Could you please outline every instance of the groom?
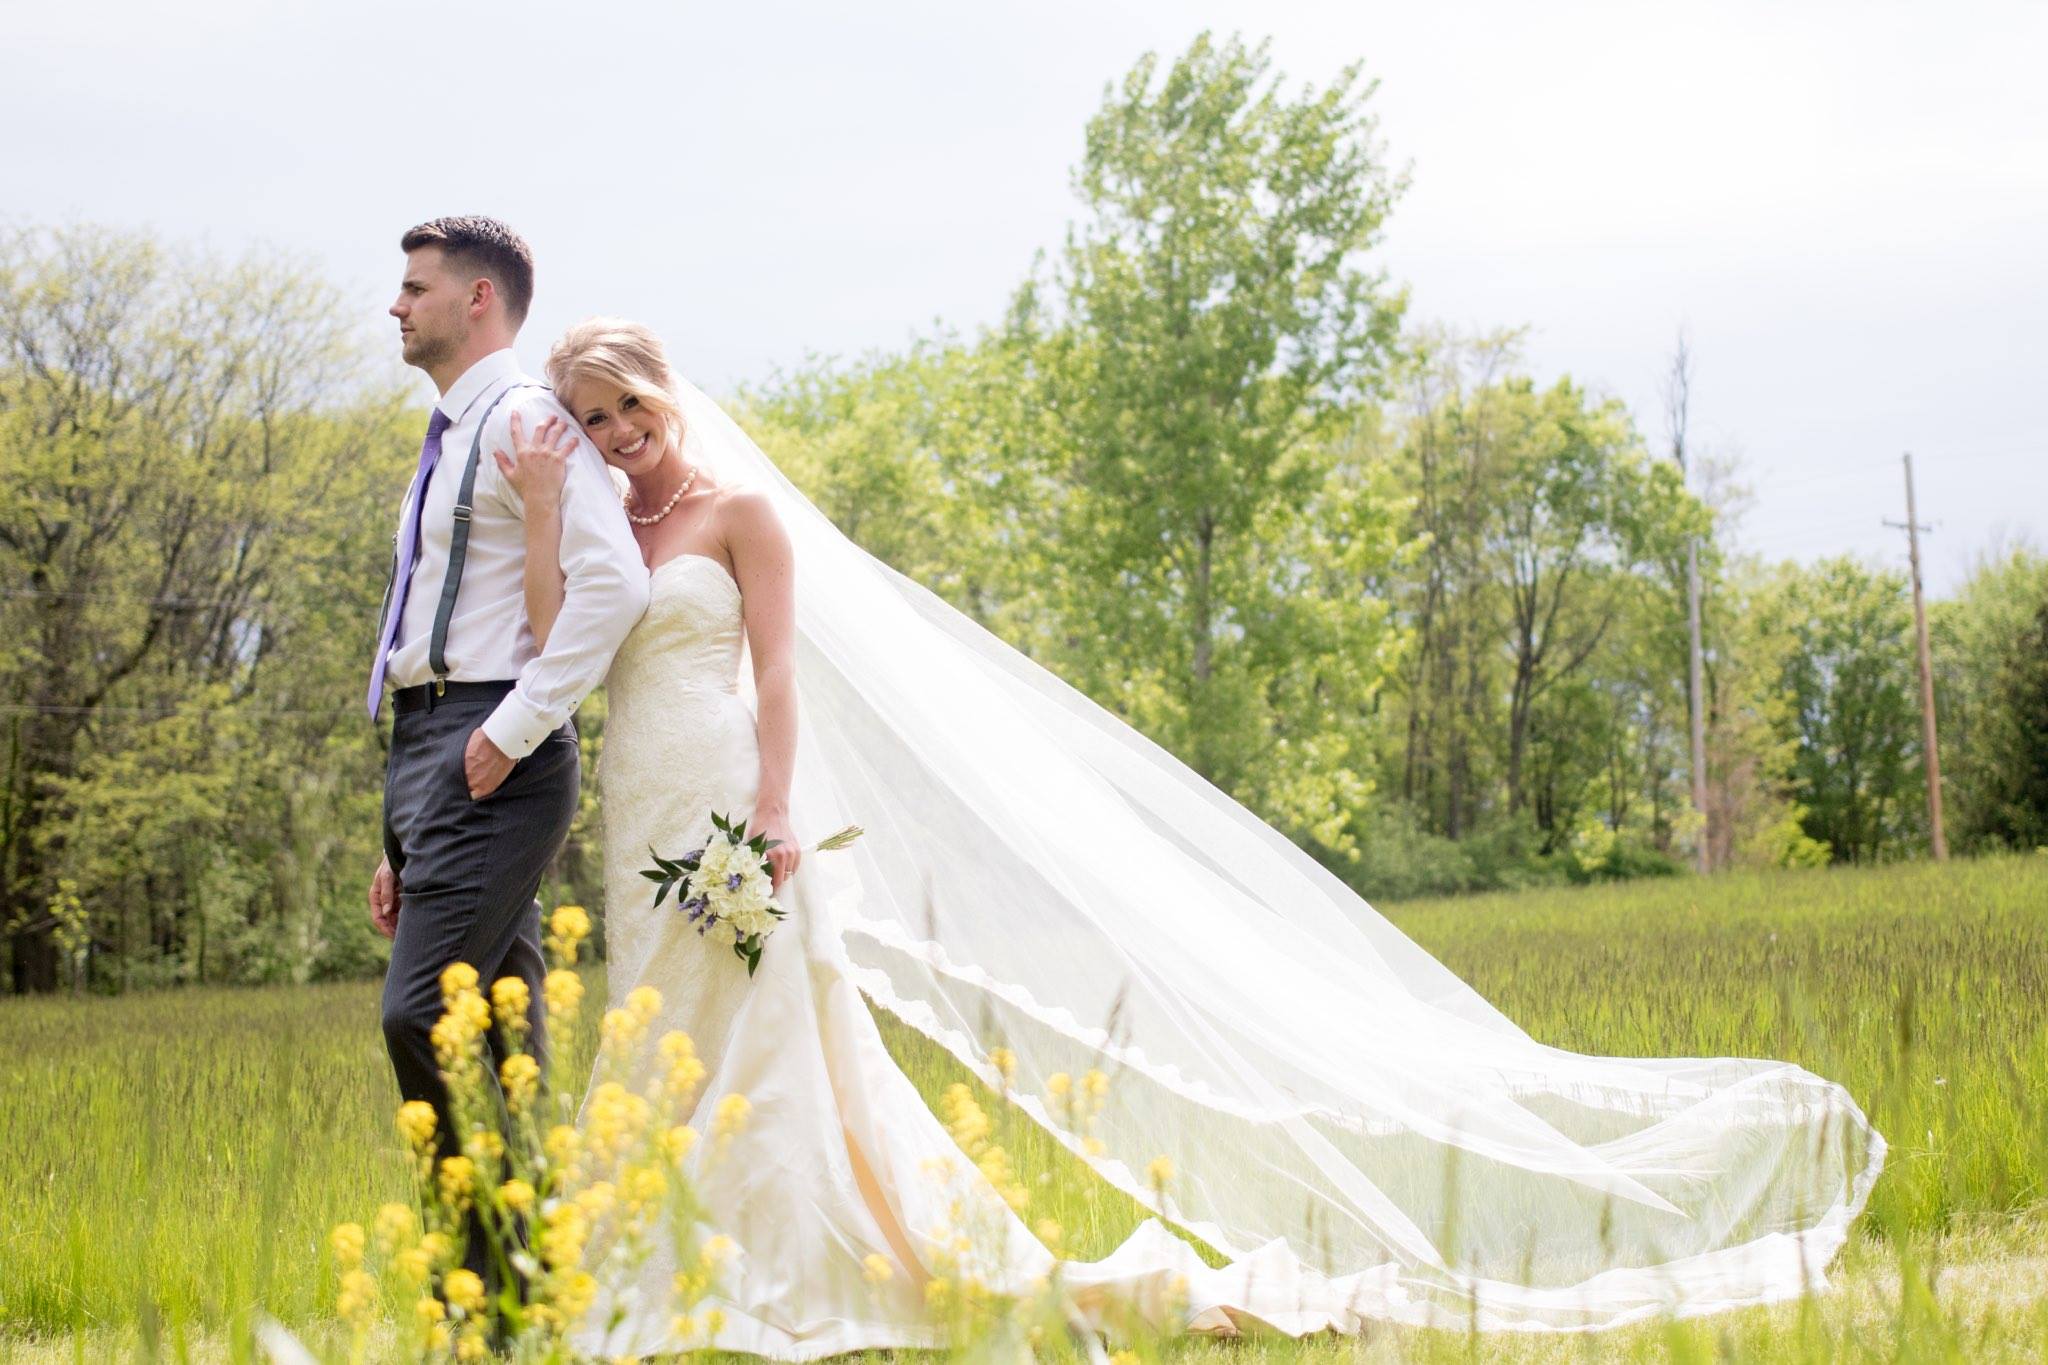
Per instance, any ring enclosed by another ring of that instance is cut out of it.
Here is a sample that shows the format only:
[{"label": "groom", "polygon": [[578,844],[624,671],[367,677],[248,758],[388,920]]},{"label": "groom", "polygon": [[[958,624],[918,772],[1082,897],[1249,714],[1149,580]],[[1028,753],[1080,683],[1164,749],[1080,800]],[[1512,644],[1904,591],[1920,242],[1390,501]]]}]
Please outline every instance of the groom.
[{"label": "groom", "polygon": [[[544,649],[537,649],[524,607],[524,507],[487,452],[512,448],[508,422],[517,411],[529,432],[552,413],[579,431],[548,390],[524,376],[511,348],[532,297],[534,268],[528,245],[505,224],[486,217],[449,217],[423,223],[404,234],[405,271],[391,314],[398,322],[404,360],[426,372],[440,392],[398,520],[394,561],[366,698],[373,722],[388,689],[394,714],[383,808],[384,855],[368,890],[372,923],[393,942],[382,1002],[382,1026],[402,1097],[434,1105],[441,1156],[460,1151],[430,1034],[442,1011],[439,976],[453,962],[473,966],[484,991],[499,977],[519,976],[528,987],[531,1051],[546,1066],[538,881],[563,844],[578,803],[580,767],[571,711],[598,682],[647,601],[647,578],[618,497],[596,448],[579,436],[558,513],[565,597]],[[496,1278],[474,1218],[465,1261],[492,1285]],[[505,1044],[494,1025],[489,1039],[494,1080]]]}]

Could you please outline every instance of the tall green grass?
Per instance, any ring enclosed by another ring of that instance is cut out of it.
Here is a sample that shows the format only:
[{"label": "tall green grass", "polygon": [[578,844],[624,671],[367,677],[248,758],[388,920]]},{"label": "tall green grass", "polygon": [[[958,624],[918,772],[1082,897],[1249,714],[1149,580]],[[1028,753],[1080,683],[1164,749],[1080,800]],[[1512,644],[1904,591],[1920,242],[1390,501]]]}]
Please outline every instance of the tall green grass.
[{"label": "tall green grass", "polygon": [[[1682,1359],[1778,1351],[1823,1360],[1859,1339],[1896,1358],[1911,1339],[1938,1356],[1967,1338],[1964,1359],[2048,1346],[2048,1322],[2023,1294],[1986,1322],[1956,1318],[1910,1292],[1930,1254],[2036,1267],[2048,1281],[2048,1241],[2030,1220],[1999,1233],[1997,1219],[2042,1206],[2048,1131],[2048,858],[2013,858],[1965,864],[1692,879],[1409,904],[1389,914],[1539,1039],[1577,1050],[1624,1054],[1785,1056],[1849,1086],[1891,1143],[1891,1158],[1847,1263],[1853,1288],[1812,1321],[1791,1309],[1565,1342],[1486,1340],[1483,1358],[1559,1359],[1642,1352]],[[0,1360],[36,1333],[106,1333],[167,1321],[226,1331],[255,1304],[317,1336],[333,1298],[321,1243],[329,1226],[407,1196],[407,1177],[389,1119],[397,1098],[378,1029],[375,982],[290,989],[204,990],[110,1000],[0,1000]],[[976,1087],[1032,1196],[1028,1216],[1059,1221],[1068,1253],[1092,1259],[1114,1247],[1142,1215],[1034,1127]],[[1237,1345],[1231,1357],[1465,1358],[1480,1345],[1439,1334],[1386,1333],[1336,1346]],[[929,1099],[962,1076],[947,1056],[885,1019],[890,1047]],[[587,1057],[592,1008],[570,1050]]]},{"label": "tall green grass", "polygon": [[2028,1209],[2048,1197],[2048,855],[1964,862],[1676,879],[1408,904],[1390,910],[1391,918],[1541,1041],[1588,1054],[1774,1057],[1794,1061],[1847,1087],[1889,1142],[1888,1160],[1865,1221],[1871,1230],[1888,1235],[1945,1231],[1956,1217]]}]

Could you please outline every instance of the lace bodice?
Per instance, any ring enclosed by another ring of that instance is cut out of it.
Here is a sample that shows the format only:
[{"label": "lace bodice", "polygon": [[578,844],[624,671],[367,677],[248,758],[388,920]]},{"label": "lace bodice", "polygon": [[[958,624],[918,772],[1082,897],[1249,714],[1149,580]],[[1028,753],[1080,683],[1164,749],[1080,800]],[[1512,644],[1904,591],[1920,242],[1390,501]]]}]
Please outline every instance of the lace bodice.
[{"label": "lace bodice", "polygon": [[661,562],[650,574],[650,601],[645,615],[619,649],[608,678],[608,694],[629,699],[654,698],[673,689],[706,689],[731,693],[736,686],[743,636],[740,590],[721,562],[705,556],[686,553]]},{"label": "lace bodice", "polygon": [[[651,848],[671,856],[701,844],[710,831],[710,813],[746,816],[753,808],[758,782],[759,756],[753,714],[737,690],[743,639],[741,592],[721,562],[686,554],[662,562],[651,572],[649,607],[616,654],[606,687],[608,708],[598,775],[606,858],[608,945],[613,983],[629,985],[649,972],[665,994],[731,991],[735,986],[730,961],[712,964],[723,969],[703,977],[710,956],[697,943],[682,941],[688,926],[670,909],[652,907],[652,885],[638,876]],[[717,1038],[699,1037],[700,1046],[715,1046]]]}]

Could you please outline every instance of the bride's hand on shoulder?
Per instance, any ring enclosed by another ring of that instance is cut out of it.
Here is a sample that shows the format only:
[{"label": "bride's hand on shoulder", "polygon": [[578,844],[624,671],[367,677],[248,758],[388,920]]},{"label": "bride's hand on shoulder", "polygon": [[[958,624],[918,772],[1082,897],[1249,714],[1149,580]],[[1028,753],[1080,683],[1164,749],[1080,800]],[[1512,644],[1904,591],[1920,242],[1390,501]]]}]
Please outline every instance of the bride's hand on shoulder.
[{"label": "bride's hand on shoulder", "polygon": [[514,451],[510,457],[501,449],[494,449],[493,457],[500,470],[528,510],[559,505],[569,460],[576,447],[576,432],[558,415],[549,415],[529,437],[519,412],[510,413],[510,433]]}]

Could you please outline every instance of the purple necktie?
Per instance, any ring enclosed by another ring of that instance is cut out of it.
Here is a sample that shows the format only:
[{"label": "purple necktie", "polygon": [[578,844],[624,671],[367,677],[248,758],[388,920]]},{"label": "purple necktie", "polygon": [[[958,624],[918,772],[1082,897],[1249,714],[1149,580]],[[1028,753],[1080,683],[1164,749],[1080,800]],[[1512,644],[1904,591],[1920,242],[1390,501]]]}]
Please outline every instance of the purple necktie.
[{"label": "purple necktie", "polygon": [[379,640],[367,696],[368,713],[374,722],[379,712],[389,655],[397,640],[411,576],[417,559],[420,539],[419,516],[434,469],[441,455],[443,435],[451,423],[447,415],[437,408],[432,413],[421,451],[414,486],[415,491],[406,508],[399,537],[399,554],[384,625]]}]

